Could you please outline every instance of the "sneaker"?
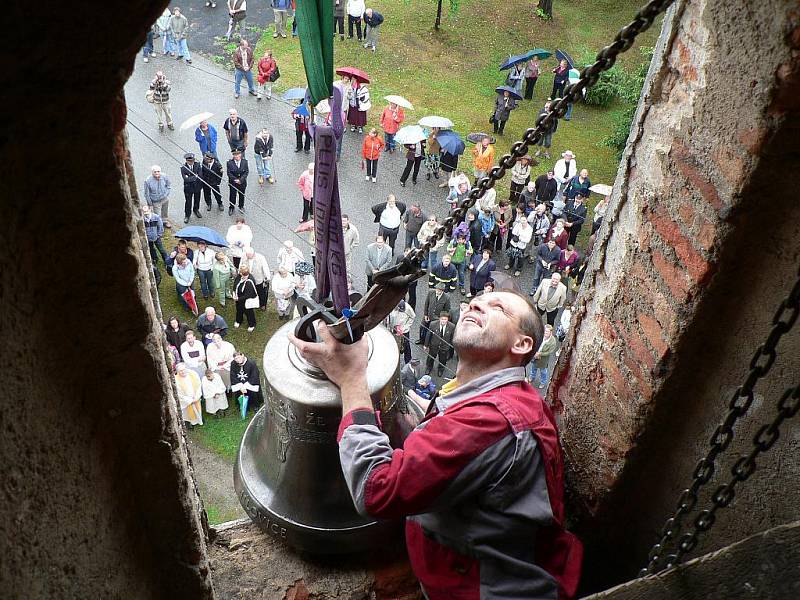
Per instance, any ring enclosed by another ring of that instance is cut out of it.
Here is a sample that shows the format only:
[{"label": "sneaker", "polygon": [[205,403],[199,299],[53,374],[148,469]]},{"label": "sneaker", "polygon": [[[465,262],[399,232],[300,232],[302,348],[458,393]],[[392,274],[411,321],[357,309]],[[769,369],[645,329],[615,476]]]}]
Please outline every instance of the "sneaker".
[{"label": "sneaker", "polygon": [[162,132],[164,131],[164,126],[163,124],[159,124],[159,131]]},{"label": "sneaker", "polygon": [[143,59],[144,64],[149,62],[149,59],[145,56]]},{"label": "sneaker", "polygon": [[216,2],[212,2],[211,5],[212,8],[216,8],[217,5]]},{"label": "sneaker", "polygon": [[206,210],[207,208],[207,212],[210,212],[212,210],[212,206],[211,205],[207,205]]},{"label": "sneaker", "polygon": [[350,130],[351,132],[355,132],[356,129],[355,126],[351,126]]},{"label": "sneaker", "polygon": [[372,177],[372,179],[371,179],[373,183],[376,183],[376,177]]},{"label": "sneaker", "polygon": [[466,298],[468,298],[468,299],[473,297],[473,294],[470,292],[466,294]]},{"label": "sneaker", "polygon": [[224,210],[224,208],[222,204],[219,204],[218,206],[218,210],[219,212],[223,212]]},{"label": "sneaker", "polygon": [[253,90],[249,90],[249,92],[248,93],[253,96],[257,96],[257,92],[256,92]]},{"label": "sneaker", "polygon": [[273,33],[273,38],[277,38],[279,34],[276,32]]},{"label": "sneaker", "polygon": [[376,48],[374,45],[371,49],[373,53],[376,52]]},{"label": "sneaker", "polygon": [[537,150],[534,155],[534,157],[539,157],[541,155],[541,151],[539,150]]},{"label": "sneaker", "polygon": [[519,277],[521,273],[520,271],[515,271],[514,273],[514,277]]},{"label": "sneaker", "polygon": [[274,177],[270,176],[268,179],[268,181],[270,184],[274,184],[275,182],[275,181]]},{"label": "sneaker", "polygon": [[189,218],[190,217],[186,216],[183,221],[184,223],[185,224],[189,223]]},{"label": "sneaker", "polygon": [[365,181],[369,181],[370,180],[370,176],[366,175],[368,176],[365,176]]},{"label": "sneaker", "polygon": [[175,128],[173,123],[168,123],[167,126],[169,130],[174,130]]},{"label": "sneaker", "polygon": [[504,269],[507,270],[511,269],[510,268],[510,264],[506,264],[508,265],[505,265]]},{"label": "sneaker", "polygon": [[248,327],[247,330],[249,334],[251,332],[254,331],[255,327]]},{"label": "sneaker", "polygon": [[235,328],[239,328],[240,327],[240,323],[236,322],[234,322],[234,326]]},{"label": "sneaker", "polygon": [[282,38],[285,38],[283,39],[287,38],[287,34],[285,33],[281,33],[283,34],[280,34]]},{"label": "sneaker", "polygon": [[151,52],[150,57],[152,58],[156,58],[157,56],[156,52]]},{"label": "sneaker", "polygon": [[240,94],[236,93],[234,95],[235,99],[238,99],[240,96]]},{"label": "sneaker", "polygon": [[359,134],[363,134],[363,127],[358,127],[358,132]]},{"label": "sneaker", "polygon": [[186,59],[186,64],[192,64],[192,60],[190,59]]},{"label": "sneaker", "polygon": [[369,48],[369,44],[366,44],[366,43],[362,46],[366,49]]},{"label": "sneaker", "polygon": [[209,1],[208,0],[205,4],[205,7],[209,7],[211,6],[211,2]]},{"label": "sneaker", "polygon": [[198,218],[202,218],[202,214],[198,211],[200,210],[194,210],[193,212],[196,217]]}]

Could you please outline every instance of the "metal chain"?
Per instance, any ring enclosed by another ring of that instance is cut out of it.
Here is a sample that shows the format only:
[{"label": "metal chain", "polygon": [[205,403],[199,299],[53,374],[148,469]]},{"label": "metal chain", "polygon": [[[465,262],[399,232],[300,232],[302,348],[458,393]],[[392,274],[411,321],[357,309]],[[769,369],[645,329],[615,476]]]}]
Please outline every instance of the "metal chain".
[{"label": "metal chain", "polygon": [[[716,457],[728,448],[734,436],[733,428],[737,421],[749,411],[754,399],[754,388],[758,381],[769,373],[777,357],[776,347],[783,336],[792,329],[800,314],[800,269],[793,287],[789,294],[781,303],[772,320],[773,326],[764,343],[756,349],[750,363],[750,370],[741,386],[735,391],[729,403],[729,411],[722,423],[714,431],[709,442],[710,447],[705,457],[699,460],[694,470],[692,484],[680,494],[675,512],[662,527],[660,540],[653,546],[648,554],[648,565],[640,571],[639,577],[647,576],[675,565],[682,557],[696,547],[698,531],[708,531],[714,522],[714,513],[717,508],[727,506],[733,498],[733,484],[727,484],[717,489],[712,496],[714,510],[701,512],[695,520],[693,530],[680,536],[683,517],[693,510],[698,500],[698,492],[714,475]],[[770,448],[778,436],[777,428],[784,419],[795,413],[784,409],[790,389],[779,402],[780,414],[773,423],[760,429],[754,441],[758,446],[760,452]],[[755,469],[754,454],[735,464],[733,472],[737,482],[746,480]],[[668,543],[677,539],[678,548],[674,553],[664,556]],[[765,441],[761,441],[764,434],[771,436]],[[658,567],[663,560],[664,566]]]},{"label": "metal chain", "polygon": [[650,0],[636,15],[633,21],[618,32],[613,42],[598,53],[595,62],[582,70],[580,78],[577,82],[566,87],[563,97],[552,102],[548,112],[538,117],[533,128],[528,129],[521,140],[514,143],[511,148],[511,153],[505,155],[501,158],[497,167],[493,167],[488,175],[480,179],[457,209],[437,227],[425,243],[419,248],[411,252],[406,260],[418,267],[433,245],[446,235],[450,235],[455,224],[464,218],[468,210],[499,180],[504,177],[507,169],[511,169],[518,160],[527,154],[529,145],[535,145],[552,126],[557,119],[565,115],[568,105],[578,100],[584,90],[596,84],[602,72],[609,70],[615,63],[619,55],[631,47],[639,34],[647,30],[652,24],[656,17],[666,10],[675,0]]}]

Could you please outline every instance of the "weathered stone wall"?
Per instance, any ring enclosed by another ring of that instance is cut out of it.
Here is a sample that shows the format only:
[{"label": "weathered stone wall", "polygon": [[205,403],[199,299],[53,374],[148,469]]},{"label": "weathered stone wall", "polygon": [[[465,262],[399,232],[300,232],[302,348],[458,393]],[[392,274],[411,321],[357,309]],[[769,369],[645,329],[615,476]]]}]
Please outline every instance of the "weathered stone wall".
[{"label": "weathered stone wall", "polygon": [[[800,261],[800,194],[793,180],[800,171],[800,8],[791,0],[713,2],[680,0],[667,17],[626,153],[615,183],[613,198],[579,303],[570,342],[572,350],[563,354],[549,397],[560,409],[573,512],[589,545],[589,579],[601,572],[613,578],[634,574],[690,477],[732,394],[747,372],[751,356],[769,332],[773,312],[794,283]],[[800,517],[800,429],[790,427],[737,497],[733,507],[719,513],[718,523],[695,553],[716,549],[757,531]],[[796,329],[779,346],[780,357],[769,378],[760,383],[748,423],[736,427],[736,440],[709,487],[713,490],[726,475],[734,452],[749,450],[752,435],[762,421],[771,420],[773,403],[800,373],[800,336]]]},{"label": "weathered stone wall", "polygon": [[211,598],[212,592],[199,505],[166,364],[145,262],[124,133],[126,111],[122,91],[147,27],[164,7],[141,1],[111,1],[101,5],[81,1],[64,7],[12,4],[6,7],[7,22],[15,24],[3,34],[0,160],[5,174],[0,228],[0,273],[1,333],[0,442],[0,587],[2,598]]}]

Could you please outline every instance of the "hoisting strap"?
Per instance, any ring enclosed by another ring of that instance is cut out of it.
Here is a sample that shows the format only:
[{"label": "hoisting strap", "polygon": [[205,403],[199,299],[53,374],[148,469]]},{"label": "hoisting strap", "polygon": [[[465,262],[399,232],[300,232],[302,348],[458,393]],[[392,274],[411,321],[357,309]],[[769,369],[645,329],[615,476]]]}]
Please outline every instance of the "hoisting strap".
[{"label": "hoisting strap", "polygon": [[296,7],[296,13],[297,27],[308,85],[309,94],[314,105],[331,96],[333,79],[333,3],[329,0],[297,0]]}]

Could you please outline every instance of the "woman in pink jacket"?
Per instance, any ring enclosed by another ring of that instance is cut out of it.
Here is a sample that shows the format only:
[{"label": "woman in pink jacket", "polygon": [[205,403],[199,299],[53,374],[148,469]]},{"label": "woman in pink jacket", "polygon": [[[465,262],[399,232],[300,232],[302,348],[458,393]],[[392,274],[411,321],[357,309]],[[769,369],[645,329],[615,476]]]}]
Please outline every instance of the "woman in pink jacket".
[{"label": "woman in pink jacket", "polygon": [[301,191],[303,199],[303,213],[300,221],[301,223],[309,220],[313,213],[313,208],[312,204],[313,200],[314,174],[314,162],[308,164],[308,168],[300,176],[297,182],[297,186]]}]

